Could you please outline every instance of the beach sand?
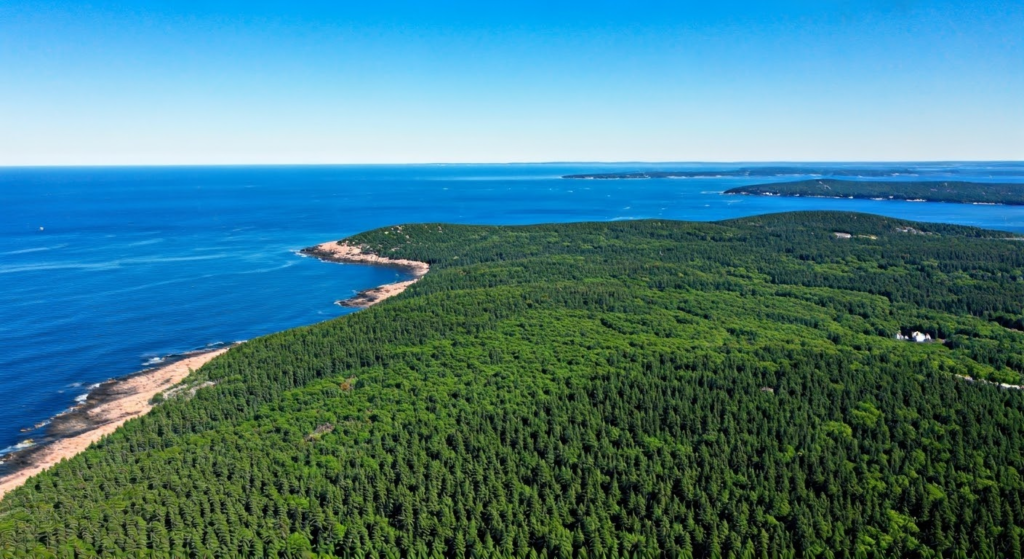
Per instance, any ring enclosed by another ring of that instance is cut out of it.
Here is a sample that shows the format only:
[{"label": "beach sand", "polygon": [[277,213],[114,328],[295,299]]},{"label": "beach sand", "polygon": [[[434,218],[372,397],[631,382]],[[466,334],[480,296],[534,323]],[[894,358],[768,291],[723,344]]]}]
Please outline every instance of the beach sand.
[{"label": "beach sand", "polygon": [[221,348],[216,350],[193,354],[174,363],[102,384],[103,401],[90,403],[93,393],[81,408],[70,412],[62,423],[61,430],[82,431],[25,452],[27,464],[11,474],[0,478],[0,499],[9,491],[25,483],[28,479],[65,459],[73,457],[118,428],[128,420],[145,414],[153,407],[150,403],[151,398],[185,379],[191,370],[195,370],[231,348]]},{"label": "beach sand", "polygon": [[363,247],[351,245],[341,242],[329,242],[305,249],[300,252],[325,260],[335,262],[390,266],[402,268],[408,271],[413,275],[415,279],[383,285],[359,292],[356,296],[346,300],[336,301],[339,305],[349,307],[367,307],[378,303],[402,292],[421,278],[429,271],[430,267],[427,263],[411,260],[388,258],[365,252]]}]

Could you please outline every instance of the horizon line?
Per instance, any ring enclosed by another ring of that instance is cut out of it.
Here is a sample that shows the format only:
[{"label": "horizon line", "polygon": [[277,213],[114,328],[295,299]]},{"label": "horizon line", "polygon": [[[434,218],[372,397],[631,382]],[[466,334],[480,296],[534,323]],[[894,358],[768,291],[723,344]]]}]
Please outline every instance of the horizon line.
[{"label": "horizon line", "polygon": [[664,161],[630,160],[604,160],[582,161],[564,160],[542,161],[516,161],[500,162],[496,161],[464,162],[451,161],[429,162],[343,162],[321,163],[312,162],[298,163],[235,163],[231,162],[217,163],[65,163],[43,164],[0,164],[0,169],[97,168],[171,168],[220,167],[322,167],[391,166],[467,166],[476,165],[489,166],[534,165],[744,165],[795,164],[921,164],[948,165],[969,163],[1024,164],[1024,160],[984,159],[900,160],[896,159],[862,160],[797,160],[690,160]]}]

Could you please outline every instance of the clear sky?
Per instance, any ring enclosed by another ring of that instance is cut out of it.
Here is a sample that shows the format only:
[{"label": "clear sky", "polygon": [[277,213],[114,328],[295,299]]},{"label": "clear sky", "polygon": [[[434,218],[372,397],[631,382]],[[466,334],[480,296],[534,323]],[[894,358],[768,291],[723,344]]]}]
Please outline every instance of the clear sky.
[{"label": "clear sky", "polygon": [[105,164],[338,163],[569,161],[792,161],[1024,159],[1024,1],[821,0],[798,2],[742,1],[429,2],[349,1],[64,2],[0,0],[0,165]]}]

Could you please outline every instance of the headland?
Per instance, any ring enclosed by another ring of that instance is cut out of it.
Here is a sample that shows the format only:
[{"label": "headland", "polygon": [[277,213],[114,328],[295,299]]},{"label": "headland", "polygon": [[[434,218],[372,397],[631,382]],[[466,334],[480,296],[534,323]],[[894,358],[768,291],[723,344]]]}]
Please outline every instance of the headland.
[{"label": "headland", "polygon": [[324,243],[301,250],[300,252],[329,262],[386,266],[402,269],[412,275],[413,279],[387,284],[358,292],[355,296],[347,299],[336,301],[338,305],[346,307],[365,308],[397,295],[419,280],[429,271],[430,267],[428,263],[412,260],[383,257],[368,251],[365,246],[351,245],[342,241]]}]

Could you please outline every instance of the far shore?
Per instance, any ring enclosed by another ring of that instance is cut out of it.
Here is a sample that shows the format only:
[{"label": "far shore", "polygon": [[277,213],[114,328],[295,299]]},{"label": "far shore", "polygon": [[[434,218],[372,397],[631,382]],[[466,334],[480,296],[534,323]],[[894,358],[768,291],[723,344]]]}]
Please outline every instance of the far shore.
[{"label": "far shore", "polygon": [[54,419],[48,430],[55,440],[8,455],[5,460],[15,471],[0,478],[0,500],[8,492],[24,484],[28,479],[62,461],[80,453],[115,430],[129,420],[143,415],[152,409],[151,399],[157,394],[163,392],[184,380],[188,375],[216,357],[228,351],[230,346],[208,351],[192,353],[181,359],[166,365],[102,383],[90,393],[85,403]]},{"label": "far shore", "polygon": [[332,262],[390,266],[405,269],[412,275],[414,279],[382,285],[362,291],[352,298],[336,301],[339,306],[363,308],[371,306],[401,293],[428,273],[430,268],[429,264],[420,261],[383,257],[366,251],[364,247],[337,241],[332,241],[304,249],[300,252],[320,259]]}]

